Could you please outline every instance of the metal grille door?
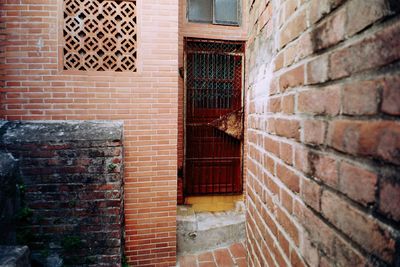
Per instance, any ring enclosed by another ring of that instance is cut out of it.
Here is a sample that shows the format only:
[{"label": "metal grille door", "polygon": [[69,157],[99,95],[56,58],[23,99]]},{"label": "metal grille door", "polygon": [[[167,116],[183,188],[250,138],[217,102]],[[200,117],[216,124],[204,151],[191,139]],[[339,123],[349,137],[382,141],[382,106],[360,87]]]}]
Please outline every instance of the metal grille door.
[{"label": "metal grille door", "polygon": [[185,173],[184,186],[186,195],[242,193],[242,163],[241,156],[242,142],[237,136],[228,134],[217,127],[215,122],[229,117],[229,114],[241,114],[242,102],[242,67],[244,48],[244,42],[226,42],[210,40],[186,39],[185,45],[186,55],[186,88]]}]

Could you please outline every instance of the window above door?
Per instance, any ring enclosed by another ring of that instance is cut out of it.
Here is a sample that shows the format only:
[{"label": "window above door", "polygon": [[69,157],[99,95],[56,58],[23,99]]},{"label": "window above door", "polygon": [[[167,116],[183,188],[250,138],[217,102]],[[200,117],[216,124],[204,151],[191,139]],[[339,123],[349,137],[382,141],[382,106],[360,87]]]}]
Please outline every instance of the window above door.
[{"label": "window above door", "polygon": [[187,8],[187,16],[189,22],[195,22],[215,24],[221,25],[240,26],[241,8],[241,0],[187,0],[188,5]]}]

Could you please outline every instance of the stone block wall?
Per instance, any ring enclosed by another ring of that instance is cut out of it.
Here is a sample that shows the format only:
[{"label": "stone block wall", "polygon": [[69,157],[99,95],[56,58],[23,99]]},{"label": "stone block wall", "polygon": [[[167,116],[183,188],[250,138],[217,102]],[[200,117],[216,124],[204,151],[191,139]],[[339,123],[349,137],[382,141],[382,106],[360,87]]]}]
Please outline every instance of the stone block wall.
[{"label": "stone block wall", "polygon": [[16,121],[4,123],[0,130],[0,146],[19,160],[20,173],[21,207],[16,216],[17,234],[17,242],[22,245],[28,245],[35,260],[45,262],[58,257],[62,259],[65,266],[120,266],[122,261],[124,232],[123,193],[123,155],[122,136],[123,126],[122,122],[90,121],[46,121]]},{"label": "stone block wall", "polygon": [[400,6],[398,1],[382,0],[248,0],[249,38],[247,45],[247,110],[248,118],[247,147],[247,226],[250,266],[400,266],[400,211],[399,207],[400,199],[400,89]]}]

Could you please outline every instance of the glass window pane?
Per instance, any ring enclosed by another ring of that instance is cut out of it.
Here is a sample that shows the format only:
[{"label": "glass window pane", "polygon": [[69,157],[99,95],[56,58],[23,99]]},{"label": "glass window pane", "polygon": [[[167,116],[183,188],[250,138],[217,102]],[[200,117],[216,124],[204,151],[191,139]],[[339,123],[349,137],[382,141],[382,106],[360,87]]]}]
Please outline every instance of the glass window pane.
[{"label": "glass window pane", "polygon": [[240,0],[215,0],[215,9],[214,13],[215,19],[215,23],[220,24],[235,25],[239,25],[238,2]]},{"label": "glass window pane", "polygon": [[194,22],[205,22],[212,23],[213,19],[212,18],[212,0],[188,0],[188,20]]}]

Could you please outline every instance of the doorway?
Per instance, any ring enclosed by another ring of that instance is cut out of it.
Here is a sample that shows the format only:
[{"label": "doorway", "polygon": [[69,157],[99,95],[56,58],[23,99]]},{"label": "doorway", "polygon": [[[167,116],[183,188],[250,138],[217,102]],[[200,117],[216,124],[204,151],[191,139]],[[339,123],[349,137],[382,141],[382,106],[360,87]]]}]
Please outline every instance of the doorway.
[{"label": "doorway", "polygon": [[[240,194],[243,192],[242,167],[242,157],[243,149],[242,140],[243,118],[243,96],[242,92],[243,80],[244,42],[234,41],[226,41],[190,38],[185,38],[185,139],[184,178],[184,196]],[[232,130],[228,128],[237,128]]]}]

